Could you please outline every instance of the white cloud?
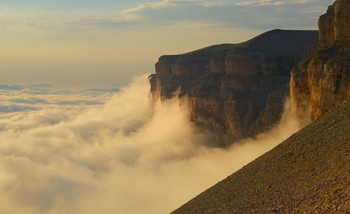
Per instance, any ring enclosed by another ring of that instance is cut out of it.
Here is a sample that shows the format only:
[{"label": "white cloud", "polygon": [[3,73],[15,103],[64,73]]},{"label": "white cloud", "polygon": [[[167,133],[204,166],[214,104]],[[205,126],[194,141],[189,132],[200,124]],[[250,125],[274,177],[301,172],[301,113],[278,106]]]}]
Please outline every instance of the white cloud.
[{"label": "white cloud", "polygon": [[246,140],[227,149],[209,148],[202,145],[211,138],[209,134],[197,129],[189,122],[187,110],[176,100],[163,103],[153,103],[149,98],[149,84],[146,77],[142,77],[129,86],[123,89],[102,106],[90,107],[84,109],[51,107],[36,111],[0,115],[0,171],[0,194],[1,200],[0,213],[48,213],[52,214],[61,213],[126,213],[166,213],[176,208],[205,189],[219,181],[273,147],[296,130],[296,121],[286,114],[281,125],[269,134],[262,135],[256,140]]},{"label": "white cloud", "polygon": [[272,4],[272,0],[258,0],[254,1],[248,1],[240,2],[236,3],[236,5],[241,6],[259,6],[270,5]]},{"label": "white cloud", "polygon": [[161,1],[155,2],[151,2],[143,3],[139,4],[135,7],[127,9],[121,12],[122,19],[125,20],[136,20],[141,19],[141,17],[138,13],[148,9],[155,10],[156,10],[169,7],[174,7],[181,3],[185,1],[167,0],[163,0]]},{"label": "white cloud", "polygon": [[49,106],[53,108],[78,108],[82,109],[94,105],[100,105],[114,93],[117,89],[107,89],[101,90],[97,89],[87,90],[62,90],[52,87],[48,85],[0,85],[0,94],[2,98],[0,101],[0,112],[11,112],[31,110],[35,109],[39,110],[43,108],[47,108]]},{"label": "white cloud", "polygon": [[[16,14],[16,18],[9,18],[5,17],[2,22],[7,23],[7,28],[17,31],[25,29],[34,30],[31,28],[40,29],[46,29],[47,32],[52,32],[52,28],[64,30],[80,30],[89,29],[96,30],[96,28],[123,29],[151,28],[158,29],[170,23],[191,22],[196,23],[203,21],[214,23],[228,28],[239,27],[254,29],[258,28],[263,29],[286,28],[291,29],[298,28],[302,29],[309,28],[313,29],[317,27],[317,19],[320,14],[313,13],[309,14],[308,11],[316,11],[312,8],[321,7],[324,9],[317,11],[325,11],[327,6],[331,4],[333,0],[251,0],[245,1],[237,0],[233,1],[223,0],[214,1],[200,0],[160,0],[156,1],[147,1],[142,3],[138,3],[134,6],[114,14],[110,12],[103,14],[87,16],[83,15],[76,15],[64,17],[47,15],[45,17],[29,18],[39,15],[36,13],[30,14],[22,19],[17,19],[26,13]],[[289,13],[280,13],[281,10],[291,11]],[[212,25],[206,28],[211,29]]]},{"label": "white cloud", "polygon": [[[149,23],[153,26],[161,25],[165,23],[178,23],[182,22],[187,23],[191,22],[195,23],[204,20],[208,22],[215,23],[222,26],[229,27],[259,28],[268,29],[280,28],[284,26],[289,29],[299,28],[300,29],[310,28],[314,29],[317,25],[317,19],[320,14],[313,13],[309,14],[308,11],[312,11],[312,8],[324,6],[324,12],[326,7],[333,2],[330,0],[324,0],[320,1],[312,0],[273,0],[223,1],[190,0],[186,1],[164,0],[163,1],[143,3],[122,12],[119,17],[120,20],[127,20],[135,23],[140,22],[144,24]],[[280,10],[291,11],[287,13],[281,13]],[[299,5],[303,5],[301,8]]]},{"label": "white cloud", "polygon": [[204,7],[221,7],[229,5],[225,2],[221,1],[204,1],[204,2],[200,4]]},{"label": "white cloud", "polygon": [[[164,0],[156,2],[151,2],[143,3],[139,4],[135,7],[127,9],[121,12],[121,16],[122,16],[124,20],[135,20],[142,19],[142,16],[138,14],[140,13],[147,10],[159,10],[168,8],[172,8],[182,6],[197,6],[205,8],[216,7],[220,7],[228,5],[227,2],[221,1],[211,1],[191,0]],[[229,5],[233,6],[232,5],[231,2]]]},{"label": "white cloud", "polygon": [[279,6],[291,4],[306,4],[316,2],[316,0],[286,0],[282,1],[276,0],[254,0],[252,1],[242,1],[235,4],[238,6],[268,6],[270,5],[275,6]]}]

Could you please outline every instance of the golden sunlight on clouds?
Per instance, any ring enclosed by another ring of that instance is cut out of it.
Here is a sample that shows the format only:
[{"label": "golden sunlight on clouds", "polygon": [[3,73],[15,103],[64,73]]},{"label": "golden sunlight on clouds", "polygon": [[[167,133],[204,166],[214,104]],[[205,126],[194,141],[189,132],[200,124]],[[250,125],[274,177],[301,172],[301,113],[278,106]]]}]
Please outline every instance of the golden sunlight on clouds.
[{"label": "golden sunlight on clouds", "polygon": [[[34,103],[47,101],[52,104],[47,106],[39,104],[39,109],[0,115],[0,170],[0,190],[1,200],[0,213],[24,213],[28,214],[47,213],[88,214],[113,213],[138,213],[149,214],[170,212],[197,194],[272,148],[299,128],[288,107],[279,126],[254,140],[247,139],[226,149],[212,148],[205,146],[211,139],[210,134],[198,129],[189,121],[187,108],[177,100],[160,103],[148,98],[149,85],[147,77],[143,76],[137,79],[129,86],[122,89],[113,96],[105,97],[96,96],[93,100],[100,100],[101,104],[94,104],[89,107],[84,104],[75,107],[64,103],[54,103],[60,99],[75,100],[89,98],[80,94],[54,94],[41,96],[35,95]],[[22,103],[25,107],[33,103]],[[32,95],[27,92],[26,97]]]}]

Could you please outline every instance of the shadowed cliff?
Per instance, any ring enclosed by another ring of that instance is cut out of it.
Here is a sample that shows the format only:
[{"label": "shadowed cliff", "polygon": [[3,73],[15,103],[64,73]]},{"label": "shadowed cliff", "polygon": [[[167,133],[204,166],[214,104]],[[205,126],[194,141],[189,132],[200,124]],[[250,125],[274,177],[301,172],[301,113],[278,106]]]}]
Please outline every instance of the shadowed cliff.
[{"label": "shadowed cliff", "polygon": [[350,213],[350,102],[344,102],[341,106],[332,110],[313,123],[292,136],[274,149],[198,196],[174,212],[174,214],[207,213],[323,213]]},{"label": "shadowed cliff", "polygon": [[283,109],[285,98],[289,93],[290,72],[293,67],[305,54],[310,46],[317,38],[317,31],[299,31],[273,30],[260,35],[246,42],[239,44],[225,44],[212,46],[181,55],[172,55],[160,57],[156,65],[156,73],[150,76],[152,94],[165,99],[175,96],[186,97],[188,100],[191,118],[196,124],[209,130],[216,134],[223,146],[245,137],[254,136],[269,129],[280,119]]}]

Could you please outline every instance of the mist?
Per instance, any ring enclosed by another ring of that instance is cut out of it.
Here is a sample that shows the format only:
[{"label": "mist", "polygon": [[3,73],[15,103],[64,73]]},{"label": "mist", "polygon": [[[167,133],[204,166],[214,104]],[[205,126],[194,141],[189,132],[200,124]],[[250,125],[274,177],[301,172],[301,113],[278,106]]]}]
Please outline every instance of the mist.
[{"label": "mist", "polygon": [[101,99],[102,104],[77,108],[47,105],[43,101],[39,109],[2,114],[0,118],[0,207],[0,213],[53,213],[118,213],[133,214],[139,213],[150,214],[170,212],[200,193],[274,147],[299,129],[298,123],[291,112],[289,100],[285,103],[285,111],[280,123],[268,133],[262,134],[255,139],[246,139],[226,149],[206,147],[208,139],[212,139],[209,133],[194,126],[189,120],[189,114],[185,105],[177,99],[161,102],[152,100],[149,95],[149,85],[147,77],[143,76],[135,79],[131,84],[110,97]]}]

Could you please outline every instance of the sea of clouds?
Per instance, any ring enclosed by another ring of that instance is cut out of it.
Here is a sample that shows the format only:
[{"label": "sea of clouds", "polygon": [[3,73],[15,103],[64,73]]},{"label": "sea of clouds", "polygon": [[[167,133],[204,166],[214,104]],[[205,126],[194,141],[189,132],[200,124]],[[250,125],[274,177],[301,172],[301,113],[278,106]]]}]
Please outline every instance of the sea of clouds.
[{"label": "sea of clouds", "polygon": [[45,85],[24,86],[14,85],[0,85],[0,213],[52,214],[65,213],[99,213],[147,214],[168,213],[272,148],[299,129],[298,124],[290,112],[288,101],[281,123],[268,133],[261,135],[255,139],[248,139],[225,149],[206,147],[211,134],[198,129],[189,121],[186,107],[177,100],[162,102],[152,100],[149,95],[149,85],[147,77],[138,77],[128,86],[119,90],[85,90],[77,92],[56,89]]}]

